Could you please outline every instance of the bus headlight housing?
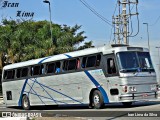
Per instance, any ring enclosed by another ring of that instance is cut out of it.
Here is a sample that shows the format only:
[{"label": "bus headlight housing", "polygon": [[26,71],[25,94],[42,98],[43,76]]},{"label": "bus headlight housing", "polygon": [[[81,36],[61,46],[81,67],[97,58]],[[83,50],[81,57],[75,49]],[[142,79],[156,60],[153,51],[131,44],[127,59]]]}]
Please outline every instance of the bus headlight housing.
[{"label": "bus headlight housing", "polygon": [[125,93],[127,93],[127,86],[123,86],[122,88]]},{"label": "bus headlight housing", "polygon": [[136,92],[137,90],[135,86],[129,86],[129,92]]}]

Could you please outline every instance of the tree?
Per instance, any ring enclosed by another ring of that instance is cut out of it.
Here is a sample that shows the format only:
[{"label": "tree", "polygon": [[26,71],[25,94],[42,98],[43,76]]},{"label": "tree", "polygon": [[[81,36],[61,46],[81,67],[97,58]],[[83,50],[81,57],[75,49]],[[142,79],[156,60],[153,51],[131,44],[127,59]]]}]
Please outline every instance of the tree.
[{"label": "tree", "polygon": [[34,21],[10,20],[4,19],[1,26],[0,27],[0,36],[1,34],[0,41],[0,68],[2,69],[4,65],[19,62],[48,56],[52,55],[57,54],[73,51],[90,47],[93,47],[91,41],[86,43],[82,46],[78,48],[75,46],[77,46],[82,42],[85,40],[86,36],[83,36],[84,32],[85,31],[80,31],[81,26],[77,25],[76,25],[72,27],[65,25],[52,24],[52,33],[53,37],[51,41],[50,34],[50,28],[49,24],[51,24],[47,21]]},{"label": "tree", "polygon": [[85,42],[84,45],[79,47],[78,50],[86,49],[87,48],[91,48],[95,46],[92,45],[92,41],[88,41],[90,42]]}]

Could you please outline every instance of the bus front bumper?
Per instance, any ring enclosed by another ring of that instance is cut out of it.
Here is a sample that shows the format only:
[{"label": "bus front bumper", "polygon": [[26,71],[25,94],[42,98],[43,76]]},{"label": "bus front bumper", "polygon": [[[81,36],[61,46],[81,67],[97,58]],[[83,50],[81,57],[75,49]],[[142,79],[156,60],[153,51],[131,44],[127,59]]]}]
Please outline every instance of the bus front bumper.
[{"label": "bus front bumper", "polygon": [[122,101],[133,101],[144,100],[148,100],[157,99],[158,97],[158,93],[156,92],[148,92],[146,93],[132,93],[121,95],[119,96],[119,100]]}]

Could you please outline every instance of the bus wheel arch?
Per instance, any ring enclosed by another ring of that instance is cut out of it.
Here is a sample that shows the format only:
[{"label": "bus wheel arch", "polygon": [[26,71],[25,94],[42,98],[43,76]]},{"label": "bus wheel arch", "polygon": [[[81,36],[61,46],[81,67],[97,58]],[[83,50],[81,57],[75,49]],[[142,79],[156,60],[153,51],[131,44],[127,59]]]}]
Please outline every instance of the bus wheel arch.
[{"label": "bus wheel arch", "polygon": [[23,94],[22,97],[22,108],[25,110],[29,110],[30,108],[30,102],[29,97],[25,94]]},{"label": "bus wheel arch", "polygon": [[104,107],[104,100],[101,92],[96,88],[95,88],[91,90],[89,97],[89,102],[90,100],[89,106],[93,107],[91,108],[99,109]]}]

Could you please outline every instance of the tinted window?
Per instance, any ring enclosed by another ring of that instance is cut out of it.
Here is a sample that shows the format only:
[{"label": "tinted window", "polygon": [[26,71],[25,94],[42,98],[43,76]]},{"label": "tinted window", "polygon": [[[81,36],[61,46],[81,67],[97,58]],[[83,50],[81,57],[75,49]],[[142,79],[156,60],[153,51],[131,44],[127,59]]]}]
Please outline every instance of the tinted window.
[{"label": "tinted window", "polygon": [[107,69],[108,73],[109,74],[115,74],[116,73],[116,69],[115,62],[113,58],[108,58],[107,61],[107,65],[108,71]]},{"label": "tinted window", "polygon": [[22,73],[21,77],[25,77],[28,76],[28,68],[22,68]]},{"label": "tinted window", "polygon": [[80,67],[80,60],[81,59],[77,58],[77,64],[76,69],[79,69]]},{"label": "tinted window", "polygon": [[68,70],[68,61],[67,60],[63,62],[63,70],[66,71]]},{"label": "tinted window", "polygon": [[68,70],[75,70],[77,65],[76,63],[76,59],[72,60],[69,60]]},{"label": "tinted window", "polygon": [[17,69],[17,72],[16,77],[19,78],[20,78],[21,74],[21,69]]},{"label": "tinted window", "polygon": [[86,63],[87,57],[83,57],[82,64],[81,63],[82,68],[85,68],[86,67]]},{"label": "tinted window", "polygon": [[51,64],[47,64],[47,73],[55,73],[55,63],[49,63]]},{"label": "tinted window", "polygon": [[100,66],[101,59],[101,55],[99,53],[98,55],[86,57],[83,57],[81,66],[83,67],[81,68],[92,67]]},{"label": "tinted window", "polygon": [[101,55],[97,55],[96,66],[100,66],[101,59]]},{"label": "tinted window", "polygon": [[138,55],[140,66],[143,70],[148,69],[153,69],[153,67],[150,56],[148,52],[139,52],[137,53]]},{"label": "tinted window", "polygon": [[4,73],[3,78],[6,79],[7,77],[7,71],[4,71]]},{"label": "tinted window", "polygon": [[8,71],[7,72],[7,79],[14,79],[15,70],[10,70]]},{"label": "tinted window", "polygon": [[90,56],[92,57],[88,57],[87,62],[87,66],[85,67],[94,67],[95,65],[96,60],[96,56]]},{"label": "tinted window", "polygon": [[33,75],[42,75],[40,74],[44,73],[44,69],[43,65],[39,66],[33,66],[35,67],[31,69],[33,69]]},{"label": "tinted window", "polygon": [[55,73],[59,73],[61,71],[60,68],[61,65],[60,62],[56,62],[55,65]]}]

